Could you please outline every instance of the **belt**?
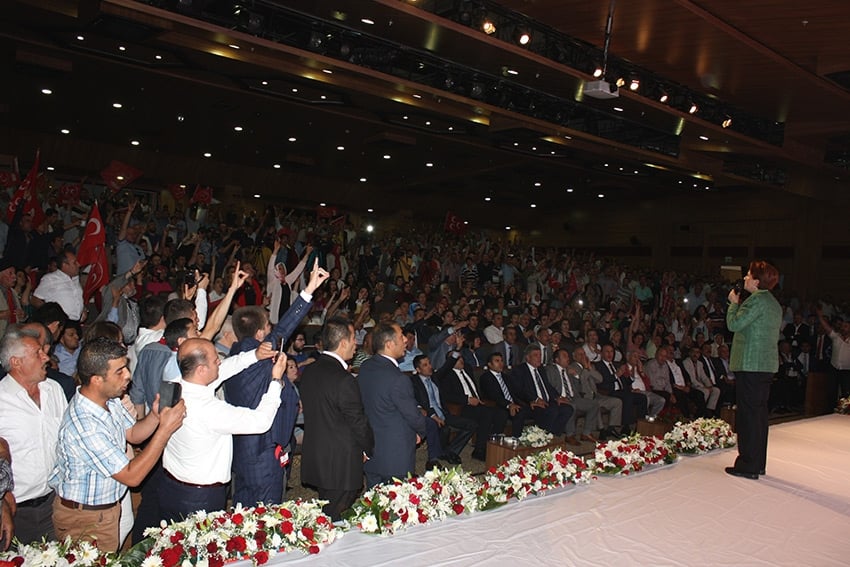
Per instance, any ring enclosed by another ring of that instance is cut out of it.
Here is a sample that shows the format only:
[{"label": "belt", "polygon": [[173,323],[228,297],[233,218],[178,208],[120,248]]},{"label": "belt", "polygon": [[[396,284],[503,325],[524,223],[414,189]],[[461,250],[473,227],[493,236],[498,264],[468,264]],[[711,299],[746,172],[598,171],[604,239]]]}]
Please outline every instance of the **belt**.
[{"label": "belt", "polygon": [[209,484],[203,484],[191,483],[185,482],[177,478],[171,473],[167,470],[163,469],[164,473],[168,478],[177,483],[184,486],[195,488],[217,488],[226,486],[228,484],[220,482]]},{"label": "belt", "polygon": [[48,501],[48,500],[54,493],[51,491],[44,495],[43,496],[31,499],[18,503],[17,502],[17,507],[21,508],[36,507],[41,505]]},{"label": "belt", "polygon": [[100,511],[109,509],[115,506],[117,502],[109,503],[111,504],[93,505],[82,504],[60,497],[59,498],[60,504],[65,507],[71,509],[89,511]]}]

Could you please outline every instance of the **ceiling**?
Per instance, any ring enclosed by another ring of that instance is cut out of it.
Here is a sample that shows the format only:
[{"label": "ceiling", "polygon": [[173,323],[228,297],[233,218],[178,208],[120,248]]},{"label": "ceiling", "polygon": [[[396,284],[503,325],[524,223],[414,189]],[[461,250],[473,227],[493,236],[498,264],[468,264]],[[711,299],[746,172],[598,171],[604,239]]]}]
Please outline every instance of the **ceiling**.
[{"label": "ceiling", "polygon": [[[153,188],[172,183],[209,184],[217,191],[280,204],[311,207],[325,201],[351,213],[411,211],[438,218],[450,209],[480,226],[532,223],[542,210],[629,206],[637,199],[658,199],[701,191],[790,192],[828,201],[846,197],[850,143],[849,93],[840,83],[850,76],[850,46],[845,40],[850,2],[821,0],[790,8],[784,0],[725,1],[646,0],[616,4],[610,48],[613,57],[739,112],[731,129],[624,88],[613,102],[580,96],[590,73],[459,22],[458,6],[467,0],[291,0],[280,18],[273,2],[257,0],[240,3],[265,16],[259,28],[250,31],[218,16],[231,13],[236,2],[165,0],[17,0],[8,5],[0,26],[0,73],[11,87],[0,92],[0,153],[27,157],[39,145],[44,163],[66,178],[94,177],[113,158],[144,170],[139,186]],[[507,0],[492,6],[550,34],[566,33],[583,45],[602,46],[609,2],[578,0]],[[739,129],[746,114],[785,131],[778,145]]]}]

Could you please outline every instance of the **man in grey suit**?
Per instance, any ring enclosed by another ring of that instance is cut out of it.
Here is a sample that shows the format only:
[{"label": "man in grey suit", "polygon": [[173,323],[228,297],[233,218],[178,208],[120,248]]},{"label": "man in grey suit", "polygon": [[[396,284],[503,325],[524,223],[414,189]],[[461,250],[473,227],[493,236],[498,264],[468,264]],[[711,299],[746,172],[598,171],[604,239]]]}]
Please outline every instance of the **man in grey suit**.
[{"label": "man in grey suit", "polygon": [[581,384],[581,396],[596,401],[600,410],[606,410],[609,414],[608,428],[604,428],[601,417],[601,411],[598,420],[598,426],[600,430],[600,438],[619,435],[618,430],[622,423],[622,401],[616,398],[599,394],[597,388],[597,383],[601,382],[602,378],[599,372],[593,368],[583,348],[578,346],[573,352],[574,361],[570,364],[568,369],[569,373],[578,376]]},{"label": "man in grey suit", "polygon": [[567,443],[573,445],[581,445],[576,436],[576,417],[580,412],[585,418],[580,440],[594,442],[598,441],[591,435],[593,430],[599,422],[599,402],[595,399],[581,396],[581,381],[579,375],[573,371],[571,375],[569,371],[570,363],[570,355],[565,349],[557,349],[553,356],[554,360],[546,369],[546,376],[552,386],[575,410],[567,422],[565,431]]},{"label": "man in grey suit", "polygon": [[343,511],[349,508],[361,490],[363,482],[363,464],[373,449],[373,434],[364,411],[357,381],[347,370],[347,361],[351,359],[356,347],[353,325],[345,319],[333,318],[326,322],[322,332],[322,343],[327,350],[323,351],[315,362],[304,369],[300,384],[300,391],[306,425],[304,434],[301,467],[301,480],[317,488],[320,499],[329,501],[322,509],[335,521],[340,520]]},{"label": "man in grey suit", "polygon": [[399,370],[397,361],[404,356],[405,341],[399,324],[382,324],[375,327],[372,334],[376,354],[362,364],[358,378],[364,408],[374,433],[375,444],[374,453],[364,466],[368,487],[397,478],[404,478],[415,470],[415,456],[416,446],[426,434],[426,418],[418,409],[410,379]]}]

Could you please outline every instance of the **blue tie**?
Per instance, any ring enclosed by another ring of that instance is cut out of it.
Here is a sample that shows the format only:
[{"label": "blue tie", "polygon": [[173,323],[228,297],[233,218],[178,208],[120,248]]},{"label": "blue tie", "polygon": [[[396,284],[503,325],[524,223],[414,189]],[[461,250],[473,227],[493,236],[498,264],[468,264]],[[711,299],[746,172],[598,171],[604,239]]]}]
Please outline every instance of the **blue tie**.
[{"label": "blue tie", "polygon": [[429,399],[429,403],[431,407],[435,412],[440,419],[444,419],[444,415],[441,408],[431,379],[426,377],[424,380]]}]

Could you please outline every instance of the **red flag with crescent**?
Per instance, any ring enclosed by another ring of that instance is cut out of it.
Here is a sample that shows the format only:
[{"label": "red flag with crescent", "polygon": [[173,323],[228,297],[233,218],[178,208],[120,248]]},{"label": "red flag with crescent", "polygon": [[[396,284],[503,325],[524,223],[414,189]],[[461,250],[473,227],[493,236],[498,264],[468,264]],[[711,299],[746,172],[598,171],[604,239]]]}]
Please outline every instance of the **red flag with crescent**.
[{"label": "red flag with crescent", "polygon": [[208,186],[202,188],[199,184],[196,188],[190,201],[190,203],[197,203],[209,205],[212,200],[212,189]]},{"label": "red flag with crescent", "polygon": [[176,184],[172,184],[167,186],[167,188],[176,201],[183,201],[186,195],[186,190],[185,185]]},{"label": "red flag with crescent", "polygon": [[13,171],[0,171],[0,188],[5,188],[14,187],[18,185],[19,181],[18,175]]},{"label": "red flag with crescent", "polygon": [[143,172],[131,166],[121,162],[114,160],[101,172],[101,176],[109,189],[114,193],[119,192],[122,188],[141,176]]},{"label": "red flag with crescent", "polygon": [[41,220],[44,216],[36,197],[36,187],[38,176],[38,170],[40,158],[40,150],[37,150],[34,164],[28,174],[12,197],[7,209],[7,222],[11,224],[19,207],[23,207],[23,211],[25,214],[35,210],[35,216],[40,218],[33,219],[35,225],[40,224]]},{"label": "red flag with crescent", "polygon": [[82,184],[64,184],[59,190],[59,203],[65,205],[73,206],[79,203],[80,199]]},{"label": "red flag with crescent", "polygon": [[81,266],[92,264],[83,290],[84,300],[88,301],[93,294],[109,282],[108,266],[105,247],[105,236],[103,224],[97,203],[95,202],[86,226],[83,238],[78,250],[77,257],[78,261]]},{"label": "red flag with crescent", "polygon": [[446,215],[444,226],[444,231],[457,235],[465,234],[467,226],[461,218],[452,212],[448,211]]}]

